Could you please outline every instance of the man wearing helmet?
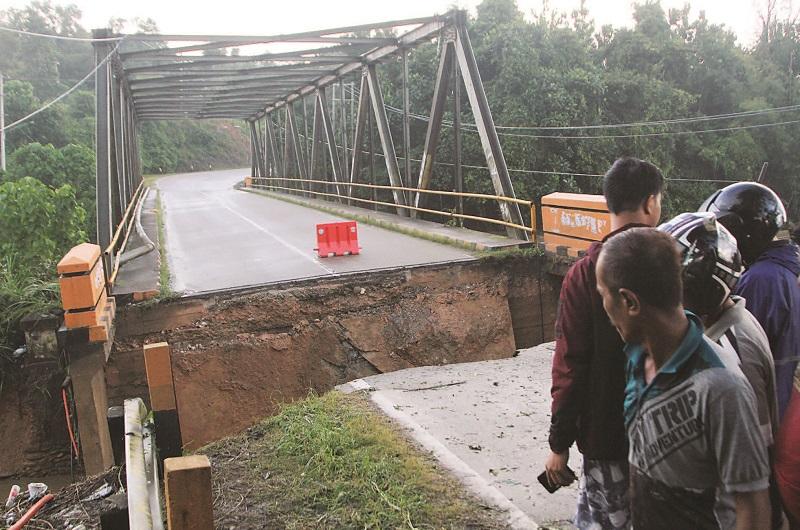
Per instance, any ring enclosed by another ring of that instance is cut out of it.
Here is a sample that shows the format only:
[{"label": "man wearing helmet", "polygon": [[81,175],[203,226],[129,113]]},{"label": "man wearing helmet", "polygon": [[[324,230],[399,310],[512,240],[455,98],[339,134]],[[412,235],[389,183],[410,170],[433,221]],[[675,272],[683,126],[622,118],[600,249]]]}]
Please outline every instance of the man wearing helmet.
[{"label": "man wearing helmet", "polygon": [[740,367],[756,393],[760,426],[767,445],[772,445],[777,424],[777,412],[774,367],[768,340],[760,324],[746,308],[746,299],[732,294],[741,276],[742,264],[736,241],[727,229],[717,222],[712,213],[684,213],[659,226],[659,230],[674,236],[682,253],[682,271],[684,307],[701,318],[706,329],[705,334],[712,340],[736,353],[740,361]]},{"label": "man wearing helmet", "polygon": [[[552,415],[549,436],[550,454],[545,463],[548,481],[553,485],[567,485],[576,479],[567,466],[570,446],[576,442],[583,457],[583,471],[579,486],[578,505],[574,522],[578,528],[617,529],[630,527],[630,507],[628,489],[627,443],[622,412],[625,383],[625,357],[621,338],[609,321],[596,288],[595,266],[602,244],[594,244],[583,257],[570,268],[562,284],[556,327],[556,346],[552,369]],[[663,178],[657,166],[634,158],[621,158],[615,162],[604,177],[603,190],[611,215],[611,234],[607,238],[636,226],[655,226],[660,219]]]},{"label": "man wearing helmet", "polygon": [[761,324],[768,338],[775,365],[778,409],[778,419],[780,423],[791,396],[793,377],[800,352],[800,286],[797,279],[800,274],[800,249],[789,240],[775,240],[776,234],[786,221],[786,210],[778,197],[770,188],[754,182],[739,182],[717,191],[703,203],[699,210],[714,213],[721,224],[727,228],[737,240],[744,263],[748,268],[740,280],[736,292],[746,299],[747,308]]},{"label": "man wearing helmet", "polygon": [[[774,367],[768,340],[760,324],[746,308],[746,302],[742,297],[732,295],[741,275],[742,263],[736,240],[725,227],[718,223],[713,213],[684,213],[659,226],[660,230],[673,236],[678,243],[681,255],[684,307],[702,319],[706,336],[718,344],[736,353],[741,370],[755,393],[759,425],[767,447],[773,447],[778,423]],[[782,528],[783,516],[777,489],[770,489],[774,528]],[[732,499],[728,496],[722,496],[718,511],[721,520],[732,517]]]}]

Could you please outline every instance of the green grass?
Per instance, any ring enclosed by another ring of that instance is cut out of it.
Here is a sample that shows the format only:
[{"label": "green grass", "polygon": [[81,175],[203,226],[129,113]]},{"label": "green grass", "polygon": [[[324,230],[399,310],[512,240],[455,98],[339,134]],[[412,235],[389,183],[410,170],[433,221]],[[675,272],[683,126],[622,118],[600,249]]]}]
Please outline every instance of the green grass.
[{"label": "green grass", "polygon": [[152,174],[148,175],[143,175],[143,179],[144,185],[148,187],[155,188],[155,182],[161,178],[166,175],[155,174]]},{"label": "green grass", "polygon": [[544,256],[546,253],[536,246],[531,246],[524,248],[507,248],[496,250],[486,250],[478,252],[478,257],[488,260],[501,260],[513,257],[535,257]]},{"label": "green grass", "polygon": [[[43,279],[30,275],[30,271],[16,266],[11,257],[6,257],[0,265],[0,354],[5,354],[12,350],[22,338],[18,328],[19,321],[24,317],[30,314],[48,312],[60,306],[60,291],[56,280]],[[51,269],[55,271],[55,264]]]},{"label": "green grass", "polygon": [[[408,528],[502,528],[485,509],[466,496],[454,480],[437,469],[431,461],[414,448],[381,416],[375,413],[365,398],[357,394],[345,395],[335,391],[319,397],[313,396],[285,407],[277,414],[237,437],[226,439],[201,449],[212,461],[215,486],[224,492],[234,487],[248,492],[247,512],[258,514],[270,523],[269,528],[364,528],[383,529]],[[232,463],[250,476],[242,477],[228,466]],[[233,520],[216,520],[216,527],[227,527]],[[239,527],[246,527],[248,522],[238,519]],[[232,495],[234,504],[239,495]]]},{"label": "green grass", "polygon": [[171,287],[170,282],[171,281],[166,249],[166,241],[163,210],[160,193],[160,189],[154,188],[156,192],[156,215],[158,231],[158,244],[160,256],[159,263],[160,263],[159,278],[159,300],[165,300],[176,297]]}]

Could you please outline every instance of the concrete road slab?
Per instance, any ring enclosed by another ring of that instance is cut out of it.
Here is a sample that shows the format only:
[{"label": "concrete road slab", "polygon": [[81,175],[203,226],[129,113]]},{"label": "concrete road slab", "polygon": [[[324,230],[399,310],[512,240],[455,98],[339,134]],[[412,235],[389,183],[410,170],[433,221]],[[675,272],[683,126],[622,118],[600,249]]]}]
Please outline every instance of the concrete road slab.
[{"label": "concrete road slab", "polygon": [[[155,247],[153,250],[126,263],[121,266],[113,288],[113,295],[118,296],[133,295],[137,293],[154,293],[159,290],[160,272],[160,262],[158,248],[159,243],[157,219],[155,211],[156,207],[156,194],[154,190],[150,190],[147,194],[141,209],[140,218],[143,231]],[[125,252],[131,252],[146,245],[145,240],[140,237],[136,230],[132,230]]]},{"label": "concrete road slab", "polygon": [[[538,482],[536,477],[543,471],[548,449],[547,438],[550,416],[551,361],[554,345],[550,343],[521,351],[516,358],[410,369],[368,377],[337,387],[344,391],[366,390],[371,399],[388,415],[409,429],[410,435],[485,500],[507,510],[513,527],[526,528],[537,525],[549,528],[572,528],[570,522],[576,506],[577,483],[550,495]],[[573,449],[569,466],[577,472],[581,469],[580,455]]]},{"label": "concrete road slab", "polygon": [[459,249],[363,224],[359,224],[359,237],[362,250],[361,255],[319,259],[313,249],[316,245],[315,226],[320,223],[344,220],[330,214],[262,196],[233,189],[233,185],[244,177],[248,169],[167,175],[157,181],[165,218],[165,243],[173,290],[184,293],[193,293],[273,282],[384,268],[473,259],[471,254]]}]

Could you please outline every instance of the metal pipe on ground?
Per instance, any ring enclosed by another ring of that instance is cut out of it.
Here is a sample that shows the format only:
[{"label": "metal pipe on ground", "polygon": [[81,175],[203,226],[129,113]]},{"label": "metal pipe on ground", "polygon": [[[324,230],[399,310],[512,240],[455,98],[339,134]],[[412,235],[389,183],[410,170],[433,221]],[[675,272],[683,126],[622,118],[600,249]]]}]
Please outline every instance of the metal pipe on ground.
[{"label": "metal pipe on ground", "polygon": [[141,209],[149,194],[150,188],[148,187],[142,196],[136,208],[135,217],[135,229],[137,234],[145,243],[145,245],[126,253],[122,254],[119,261],[120,266],[121,266],[130,261],[146,254],[154,250],[156,246],[145,232],[141,223]]},{"label": "metal pipe on ground", "polygon": [[164,530],[160,510],[160,500],[157,467],[153,445],[153,433],[152,424],[146,423],[147,411],[143,401],[139,398],[125,400],[124,404],[125,414],[125,453],[126,475],[128,492],[129,522],[130,528],[138,530]]}]

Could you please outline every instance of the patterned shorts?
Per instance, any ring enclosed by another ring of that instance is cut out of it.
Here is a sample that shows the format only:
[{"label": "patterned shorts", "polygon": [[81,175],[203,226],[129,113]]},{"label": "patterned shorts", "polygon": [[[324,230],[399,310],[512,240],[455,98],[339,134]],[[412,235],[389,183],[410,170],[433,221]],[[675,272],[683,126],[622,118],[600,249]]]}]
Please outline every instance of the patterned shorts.
[{"label": "patterned shorts", "polygon": [[584,458],[583,465],[583,470],[579,483],[579,491],[577,512],[573,523],[581,530],[608,530],[631,529],[628,462],[624,461],[590,460]]}]

